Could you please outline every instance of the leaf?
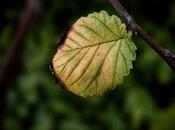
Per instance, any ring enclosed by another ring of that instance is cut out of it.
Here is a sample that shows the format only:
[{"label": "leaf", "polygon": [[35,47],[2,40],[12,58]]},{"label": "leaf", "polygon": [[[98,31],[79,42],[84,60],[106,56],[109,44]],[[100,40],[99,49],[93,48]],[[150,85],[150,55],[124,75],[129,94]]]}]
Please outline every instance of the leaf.
[{"label": "leaf", "polygon": [[70,29],[63,37],[61,41],[62,44],[59,46],[57,52],[54,57],[52,62],[53,64],[53,70],[61,85],[70,91],[78,95],[85,97],[87,96],[100,95],[108,89],[112,89],[114,88],[123,81],[123,76],[127,75],[132,67],[132,61],[135,60],[136,55],[135,53],[136,47],[131,40],[131,35],[127,33],[125,24],[121,23],[120,19],[114,15],[110,17],[104,10],[99,13],[94,13],[90,14],[86,17],[81,17]]}]

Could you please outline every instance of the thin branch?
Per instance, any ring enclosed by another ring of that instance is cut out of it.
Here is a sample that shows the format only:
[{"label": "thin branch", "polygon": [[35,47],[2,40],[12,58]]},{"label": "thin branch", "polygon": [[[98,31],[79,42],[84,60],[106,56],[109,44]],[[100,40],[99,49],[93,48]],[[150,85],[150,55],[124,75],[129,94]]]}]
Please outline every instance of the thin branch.
[{"label": "thin branch", "polygon": [[131,16],[132,15],[129,15],[125,8],[124,8],[118,0],[109,0],[110,2],[114,7],[122,19],[124,23],[125,22],[128,28],[129,29],[134,32],[135,35],[141,37],[145,42],[146,43],[158,53],[171,68],[175,73],[175,55],[173,54],[168,50],[161,47],[156,40],[155,40],[144,31],[135,21]]},{"label": "thin branch", "polygon": [[37,18],[36,17],[40,11],[40,4],[39,0],[26,0],[26,6],[23,11],[21,15],[21,18],[18,26],[16,30],[16,32],[12,40],[11,46],[7,52],[7,53],[4,58],[4,61],[1,66],[0,71],[0,86],[3,87],[2,85],[1,85],[3,81],[4,83],[4,78],[5,80],[7,76],[10,76],[9,72],[10,68],[13,68],[13,65],[11,64],[15,63],[16,58],[18,53],[23,51],[20,50],[22,44],[25,37],[25,35],[27,31],[33,20],[33,18]]},{"label": "thin branch", "polygon": [[[13,36],[10,48],[7,50],[7,54],[4,57],[4,61],[1,66],[0,69],[0,96],[1,94],[0,109],[1,109],[0,116],[1,117],[0,122],[3,122],[7,110],[6,107],[6,96],[8,89],[7,85],[13,79],[14,75],[12,72],[16,72],[15,68],[16,70],[15,64],[17,67],[17,63],[21,54],[22,50],[23,41],[29,28],[34,20],[34,18],[36,18],[40,12],[40,1],[38,0],[26,0],[26,4],[20,18],[19,24],[16,29],[16,31]],[[4,129],[4,125],[0,126],[0,129]]]}]

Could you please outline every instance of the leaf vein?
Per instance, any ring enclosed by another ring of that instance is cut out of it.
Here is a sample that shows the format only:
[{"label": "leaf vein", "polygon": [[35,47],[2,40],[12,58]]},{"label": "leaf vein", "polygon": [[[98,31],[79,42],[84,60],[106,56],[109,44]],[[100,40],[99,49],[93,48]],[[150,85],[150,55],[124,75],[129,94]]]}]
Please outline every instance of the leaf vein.
[{"label": "leaf vein", "polygon": [[95,16],[90,16],[100,22],[105,28],[109,31],[116,37],[118,37],[106,24],[98,18]]},{"label": "leaf vein", "polygon": [[119,40],[123,40],[121,39],[116,39],[114,40],[102,42],[96,44],[84,46],[80,48],[75,48],[71,50],[66,50],[62,52],[66,52],[73,51],[79,49],[83,49],[89,47],[98,46],[98,45],[110,43],[115,42]]},{"label": "leaf vein", "polygon": [[[81,47],[80,43],[79,43],[72,38],[70,37],[67,38],[72,41],[74,43]],[[72,49],[73,49],[73,48],[72,47]]]},{"label": "leaf vein", "polygon": [[121,54],[123,58],[125,65],[127,73],[128,71],[128,67],[125,56],[124,55],[121,49],[120,50]]},{"label": "leaf vein", "polygon": [[60,72],[60,75],[62,73],[70,61],[74,59],[74,57],[78,55],[80,51],[81,51],[83,50],[79,50],[79,51],[66,62],[64,67],[63,68]]},{"label": "leaf vein", "polygon": [[81,37],[90,43],[93,43],[88,39],[84,36],[84,35],[79,32],[74,29],[76,28],[74,28],[71,30]]},{"label": "leaf vein", "polygon": [[80,25],[80,26],[85,28],[89,30],[97,35],[101,38],[105,40],[100,34],[90,27],[86,25]]},{"label": "leaf vein", "polygon": [[85,73],[88,69],[94,58],[100,46],[100,44],[96,49],[93,55],[93,56],[89,62],[87,66],[77,80],[75,81],[71,84],[69,85],[72,86],[73,85],[80,80],[80,79]]},{"label": "leaf vein", "polygon": [[129,44],[128,41],[125,40],[126,44],[128,47],[133,57],[134,57],[134,53]]},{"label": "leaf vein", "polygon": [[95,73],[97,73],[93,79],[92,77],[92,80],[82,92],[80,92],[80,94],[84,93],[86,90],[87,92],[87,90],[93,82],[93,81],[97,79],[98,73],[100,70],[101,72],[101,69],[103,66],[106,59],[106,58],[112,49],[115,45],[115,42],[108,51],[103,60],[97,72]]},{"label": "leaf vein", "polygon": [[116,72],[117,64],[119,54],[120,46],[121,48],[122,39],[119,44],[118,51],[117,51],[115,63],[114,68],[113,78],[112,82],[112,86],[114,86],[114,81]]},{"label": "leaf vein", "polygon": [[[79,53],[80,49],[79,51],[76,51],[78,52],[74,54],[69,60],[62,64],[55,67],[56,69],[68,63],[69,61],[70,60]],[[63,56],[62,55],[62,57],[63,57]],[[59,57],[58,56],[58,58],[59,58]]]},{"label": "leaf vein", "polygon": [[80,63],[89,50],[89,49],[86,51],[85,52],[79,61],[74,67],[71,71],[66,80],[64,81],[67,82],[67,81],[73,72]]}]

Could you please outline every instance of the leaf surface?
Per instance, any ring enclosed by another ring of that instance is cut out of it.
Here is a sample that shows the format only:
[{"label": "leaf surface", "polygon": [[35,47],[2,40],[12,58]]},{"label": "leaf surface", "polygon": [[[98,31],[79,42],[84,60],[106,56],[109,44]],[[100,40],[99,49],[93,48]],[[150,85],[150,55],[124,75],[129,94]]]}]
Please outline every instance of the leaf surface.
[{"label": "leaf surface", "polygon": [[123,76],[127,75],[132,67],[132,61],[135,60],[136,56],[135,52],[136,48],[131,39],[131,34],[127,32],[126,27],[117,16],[110,16],[104,11],[100,11],[102,12],[89,14],[87,17],[82,17],[78,20],[75,23],[61,41],[62,43],[58,48],[57,52],[54,57],[52,62],[55,75],[64,87],[70,91],[78,95],[85,97],[87,96],[100,95],[108,89],[113,89],[119,84],[121,84],[123,80]]}]

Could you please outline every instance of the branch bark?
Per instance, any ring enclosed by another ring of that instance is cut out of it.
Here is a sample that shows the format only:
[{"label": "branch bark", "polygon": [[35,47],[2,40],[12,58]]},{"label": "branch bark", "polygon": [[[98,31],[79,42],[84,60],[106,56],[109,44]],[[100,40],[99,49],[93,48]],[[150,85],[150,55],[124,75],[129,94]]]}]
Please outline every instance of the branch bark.
[{"label": "branch bark", "polygon": [[121,18],[122,18],[123,22],[127,25],[128,29],[132,31],[137,36],[141,37],[145,42],[146,43],[158,54],[162,57],[162,58],[171,68],[175,73],[175,55],[172,53],[167,49],[161,47],[156,40],[155,40],[144,31],[135,21],[122,5],[118,0],[109,0],[110,2],[116,10]]}]

